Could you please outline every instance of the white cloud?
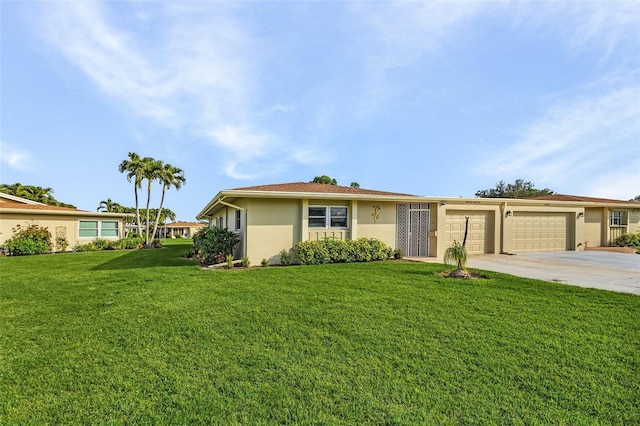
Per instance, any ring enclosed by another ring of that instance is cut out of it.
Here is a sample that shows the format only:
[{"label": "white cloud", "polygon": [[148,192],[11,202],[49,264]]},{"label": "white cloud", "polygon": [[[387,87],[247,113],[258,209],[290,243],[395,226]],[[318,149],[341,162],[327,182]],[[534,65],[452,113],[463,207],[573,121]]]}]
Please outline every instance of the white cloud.
[{"label": "white cloud", "polygon": [[[111,16],[112,4],[95,2],[63,2],[47,8],[46,27],[47,40],[75,66],[83,72],[101,91],[124,105],[137,116],[145,117],[157,125],[164,126],[200,137],[232,156],[228,161],[239,164],[226,168],[227,175],[237,178],[248,175],[236,171],[244,162],[257,158],[283,154],[287,149],[278,141],[279,137],[259,122],[268,119],[269,111],[287,113],[287,108],[280,105],[259,105],[259,90],[256,85],[258,48],[260,44],[233,15],[233,7],[227,4],[187,3],[158,4],[152,13],[137,11],[134,15],[143,23],[142,27],[119,25],[123,15]],[[161,29],[150,39],[143,35],[145,26],[156,26]],[[262,168],[258,161],[251,164],[252,174],[259,175]],[[132,7],[145,6],[125,4]],[[296,157],[288,157],[292,162]]]},{"label": "white cloud", "polygon": [[[640,140],[640,86],[628,83],[619,87],[610,87],[606,80],[603,87],[590,87],[568,99],[566,95],[551,102],[546,113],[530,124],[524,131],[520,138],[501,151],[488,153],[480,162],[484,165],[477,168],[479,173],[505,180],[520,178],[532,179],[539,186],[549,186],[556,190],[569,186],[588,193],[591,188],[599,186],[603,178],[603,170],[626,170],[626,181],[637,181],[640,173],[640,144],[628,142]],[[607,182],[613,188],[619,182]]]},{"label": "white cloud", "polygon": [[17,148],[15,148],[11,145],[3,141],[0,141],[0,163],[5,165],[12,169],[23,171],[28,169],[31,162],[31,153],[27,151]]}]

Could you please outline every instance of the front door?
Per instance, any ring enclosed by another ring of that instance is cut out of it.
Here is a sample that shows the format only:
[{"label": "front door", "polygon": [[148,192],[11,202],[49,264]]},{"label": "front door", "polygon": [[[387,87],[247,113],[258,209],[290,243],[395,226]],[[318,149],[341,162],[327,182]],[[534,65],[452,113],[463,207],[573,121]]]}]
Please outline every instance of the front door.
[{"label": "front door", "polygon": [[428,247],[429,229],[429,203],[410,203],[406,204],[397,204],[397,224],[396,247],[403,250],[406,257],[426,257],[429,253]]}]

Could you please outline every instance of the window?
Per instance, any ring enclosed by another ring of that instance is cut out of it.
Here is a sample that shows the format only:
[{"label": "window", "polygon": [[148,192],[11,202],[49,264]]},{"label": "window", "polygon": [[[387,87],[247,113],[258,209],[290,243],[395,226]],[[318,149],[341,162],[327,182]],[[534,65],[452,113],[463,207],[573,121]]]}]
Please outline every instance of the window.
[{"label": "window", "polygon": [[113,237],[119,237],[119,227],[117,221],[91,221],[81,220],[79,223],[79,237],[84,238]]},{"label": "window", "polygon": [[337,228],[348,228],[348,208],[340,206],[310,206],[308,212],[308,221],[309,227],[318,228],[334,227]]},{"label": "window", "polygon": [[610,219],[610,226],[613,227],[617,227],[626,226],[627,224],[627,217],[626,212],[622,211],[610,211],[609,217]]},{"label": "window", "polygon": [[241,212],[240,210],[236,210],[235,219],[235,228],[236,230],[240,230],[241,228]]}]

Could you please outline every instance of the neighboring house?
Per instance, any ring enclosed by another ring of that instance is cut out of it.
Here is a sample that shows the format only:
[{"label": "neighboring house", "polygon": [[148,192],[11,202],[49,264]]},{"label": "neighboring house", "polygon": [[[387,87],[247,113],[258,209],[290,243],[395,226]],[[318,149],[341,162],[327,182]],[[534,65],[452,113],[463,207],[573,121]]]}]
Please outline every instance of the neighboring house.
[{"label": "neighboring house", "polygon": [[164,233],[166,228],[165,238],[174,238],[178,237],[187,238],[192,238],[194,234],[208,225],[196,222],[174,222],[161,227]]},{"label": "neighboring house", "polygon": [[68,250],[76,245],[86,243],[98,238],[103,238],[109,240],[117,240],[123,236],[123,218],[126,214],[112,213],[96,213],[70,208],[47,205],[7,194],[0,193],[0,245],[13,236],[13,230],[18,225],[23,227],[35,224],[48,229],[52,236],[52,243],[55,250],[55,242],[57,237],[64,237],[68,243]]},{"label": "neighboring house", "polygon": [[280,251],[292,249],[298,241],[334,238],[346,240],[364,237],[379,239],[394,248],[401,248],[407,257],[433,257],[442,260],[445,250],[456,240],[463,241],[466,217],[469,221],[466,246],[470,254],[562,250],[582,250],[586,247],[607,246],[623,232],[640,232],[640,204],[634,202],[558,195],[535,199],[508,199],[428,197],[331,185],[301,182],[247,187],[220,191],[197,215],[197,220],[207,220],[211,226],[225,227],[239,234],[240,241],[234,254],[236,258],[247,256],[255,264],[266,258],[270,263],[278,263]]}]

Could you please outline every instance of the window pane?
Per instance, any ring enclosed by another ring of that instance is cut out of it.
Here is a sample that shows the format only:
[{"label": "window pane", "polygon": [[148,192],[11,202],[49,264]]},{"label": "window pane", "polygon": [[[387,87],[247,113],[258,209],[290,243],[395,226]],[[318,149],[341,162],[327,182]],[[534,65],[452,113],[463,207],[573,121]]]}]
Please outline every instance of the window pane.
[{"label": "window pane", "polygon": [[325,227],[326,225],[326,221],[324,217],[320,218],[311,218],[310,216],[309,221],[309,227]]},{"label": "window pane", "polygon": [[331,227],[347,227],[347,218],[345,217],[332,217],[331,220]]},{"label": "window pane", "polygon": [[110,221],[104,221],[102,222],[101,223],[103,231],[105,229],[117,229],[118,227],[118,222]]},{"label": "window pane", "polygon": [[326,208],[324,207],[309,207],[309,217],[325,217],[326,215]]},{"label": "window pane", "polygon": [[98,225],[97,221],[80,221],[80,229],[95,229],[97,230]]},{"label": "window pane", "polygon": [[79,237],[92,237],[94,238],[98,236],[98,232],[97,229],[80,229],[79,232]]},{"label": "window pane", "polygon": [[101,232],[101,236],[104,237],[117,237],[118,235],[118,230],[116,229],[103,229]]},{"label": "window pane", "polygon": [[346,217],[347,215],[347,207],[331,207],[331,217]]}]

